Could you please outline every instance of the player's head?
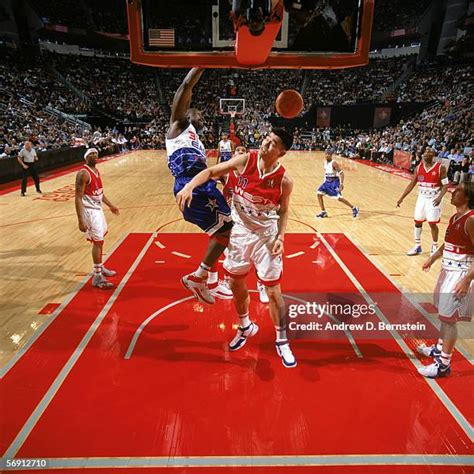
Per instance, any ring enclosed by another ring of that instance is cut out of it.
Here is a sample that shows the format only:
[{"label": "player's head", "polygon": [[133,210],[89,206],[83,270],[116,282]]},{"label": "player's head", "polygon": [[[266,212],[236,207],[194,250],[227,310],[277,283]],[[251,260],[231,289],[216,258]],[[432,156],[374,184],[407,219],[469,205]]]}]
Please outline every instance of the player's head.
[{"label": "player's head", "polygon": [[293,136],[285,130],[281,128],[273,128],[272,130],[263,140],[259,150],[262,158],[267,159],[271,161],[275,160],[282,156],[292,147],[293,141]]},{"label": "player's head", "polygon": [[328,162],[332,160],[333,159],[334,149],[329,147],[325,151],[325,158]]},{"label": "player's head", "polygon": [[435,157],[435,153],[433,149],[429,147],[427,147],[424,152],[422,156],[424,161],[428,164],[431,164],[433,161]]},{"label": "player's head", "polygon": [[95,148],[90,148],[84,153],[84,158],[86,162],[86,164],[90,165],[95,166],[96,163],[98,158],[98,150]]},{"label": "player's head", "polygon": [[228,134],[225,132],[224,132],[221,134],[221,138],[223,141],[227,141],[228,139]]},{"label": "player's head", "polygon": [[186,117],[189,122],[193,125],[198,132],[204,128],[204,124],[203,117],[201,111],[195,108],[190,108],[187,112]]},{"label": "player's head", "polygon": [[245,154],[246,152],[246,147],[241,145],[240,145],[235,148],[235,154]]},{"label": "player's head", "polygon": [[474,182],[465,182],[467,183],[462,183],[457,186],[453,192],[451,198],[451,204],[457,207],[461,207],[467,204],[468,209],[474,209]]}]

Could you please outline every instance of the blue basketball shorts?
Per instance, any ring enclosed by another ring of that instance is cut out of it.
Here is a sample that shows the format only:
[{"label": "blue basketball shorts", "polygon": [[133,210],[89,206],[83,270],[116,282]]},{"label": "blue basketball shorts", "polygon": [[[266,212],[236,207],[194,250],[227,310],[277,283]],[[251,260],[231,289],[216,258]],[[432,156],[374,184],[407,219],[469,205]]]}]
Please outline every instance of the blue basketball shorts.
[{"label": "blue basketball shorts", "polygon": [[[212,235],[227,223],[232,223],[231,211],[223,195],[218,189],[214,180],[209,181],[198,187],[193,190],[193,197],[190,206],[184,208],[183,216],[185,220],[196,225],[209,235]],[[175,180],[174,191],[174,196],[193,178],[179,178]]]}]

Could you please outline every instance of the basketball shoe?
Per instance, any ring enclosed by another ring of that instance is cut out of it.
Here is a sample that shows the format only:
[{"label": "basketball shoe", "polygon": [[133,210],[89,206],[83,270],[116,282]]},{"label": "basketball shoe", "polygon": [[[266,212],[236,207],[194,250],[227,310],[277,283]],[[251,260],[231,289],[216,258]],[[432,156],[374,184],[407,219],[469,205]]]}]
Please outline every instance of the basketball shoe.
[{"label": "basketball shoe", "polygon": [[359,208],[357,207],[353,207],[352,210],[352,214],[353,218],[357,218],[359,214]]},{"label": "basketball shoe", "polygon": [[193,293],[196,298],[203,304],[214,304],[215,300],[211,293],[207,284],[206,280],[197,277],[192,273],[182,277],[181,282],[184,287]]},{"label": "basketball shoe", "polygon": [[106,277],[112,277],[116,275],[116,271],[108,269],[104,267],[102,267],[102,275]]},{"label": "basketball shoe", "polygon": [[213,283],[208,283],[208,287],[212,296],[216,298],[223,299],[233,299],[233,294],[229,286],[228,281],[224,279],[225,280],[220,280]]},{"label": "basketball shoe", "polygon": [[282,363],[286,368],[292,368],[297,366],[297,362],[292,352],[287,339],[282,341],[277,341],[275,344],[277,354],[281,357]]},{"label": "basketball shoe", "polygon": [[243,347],[247,343],[247,338],[252,337],[258,333],[259,328],[257,324],[252,321],[248,326],[244,327],[238,327],[237,332],[235,336],[229,344],[228,346],[231,351],[235,351]]},{"label": "basketball shoe", "polygon": [[424,366],[420,368],[418,368],[418,372],[425,377],[430,378],[436,378],[448,376],[451,372],[450,365],[446,365],[441,362],[440,357],[435,357],[435,361],[428,366]]},{"label": "basketball shoe", "polygon": [[437,348],[435,344],[434,344],[430,346],[426,346],[425,344],[421,344],[416,347],[418,353],[422,354],[426,357],[432,357],[439,356],[441,355],[441,351]]},{"label": "basketball shoe", "polygon": [[113,283],[109,282],[102,273],[95,273],[92,279],[92,286],[102,289],[109,289],[113,287]]},{"label": "basketball shoe", "polygon": [[328,215],[326,211],[321,211],[320,213],[316,215],[316,218],[324,218],[328,217]]},{"label": "basketball shoe", "polygon": [[407,253],[408,256],[413,256],[418,255],[422,253],[422,250],[421,245],[415,245],[414,247],[410,249]]}]

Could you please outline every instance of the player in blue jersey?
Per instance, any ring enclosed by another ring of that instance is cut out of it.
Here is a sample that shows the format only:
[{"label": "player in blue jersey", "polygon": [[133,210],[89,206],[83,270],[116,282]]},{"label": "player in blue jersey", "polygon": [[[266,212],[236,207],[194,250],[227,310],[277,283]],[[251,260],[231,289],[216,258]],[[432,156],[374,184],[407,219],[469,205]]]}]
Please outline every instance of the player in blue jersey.
[{"label": "player in blue jersey", "polygon": [[[228,245],[230,233],[233,224],[230,214],[230,209],[223,195],[217,188],[215,180],[210,180],[194,189],[192,202],[189,207],[184,207],[183,216],[185,220],[198,226],[210,236],[208,247],[202,262],[195,272],[182,277],[182,284],[196,296],[201,303],[213,304],[216,297],[226,299],[232,298],[232,292],[224,285],[219,283],[217,273],[217,264],[220,256]],[[207,167],[205,149],[199,137],[199,131],[203,129],[204,125],[202,114],[199,110],[189,107],[193,89],[201,77],[204,70],[200,68],[193,68],[189,72],[176,92],[173,101],[169,128],[166,137],[166,147],[168,158],[168,166],[175,179],[174,188],[175,195],[196,175]]]},{"label": "player in blue jersey", "polygon": [[323,198],[324,195],[336,199],[352,209],[352,214],[354,218],[357,218],[359,213],[359,208],[354,206],[348,201],[342,197],[344,177],[343,171],[338,164],[338,163],[333,160],[333,150],[329,147],[326,151],[324,167],[325,176],[325,180],[322,185],[318,189],[317,194],[319,203],[322,211],[315,217],[322,218],[326,218],[328,215],[325,209]]}]

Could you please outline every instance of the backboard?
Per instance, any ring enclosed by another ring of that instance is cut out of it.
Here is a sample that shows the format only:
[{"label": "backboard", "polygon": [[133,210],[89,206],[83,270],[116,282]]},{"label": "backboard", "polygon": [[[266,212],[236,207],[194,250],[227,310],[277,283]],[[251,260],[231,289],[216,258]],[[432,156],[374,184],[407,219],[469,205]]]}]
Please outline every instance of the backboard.
[{"label": "backboard", "polygon": [[[266,60],[256,67],[263,68],[290,68],[327,69],[353,67],[367,64],[373,15],[374,0],[181,0],[127,0],[130,41],[131,60],[137,63],[161,67],[190,67],[194,66],[215,68],[246,67],[239,62],[235,50],[236,38],[243,25],[250,25],[255,11],[273,13],[276,4],[280,3],[281,11],[276,37]],[[259,36],[253,36],[249,41],[258,46]]]}]

